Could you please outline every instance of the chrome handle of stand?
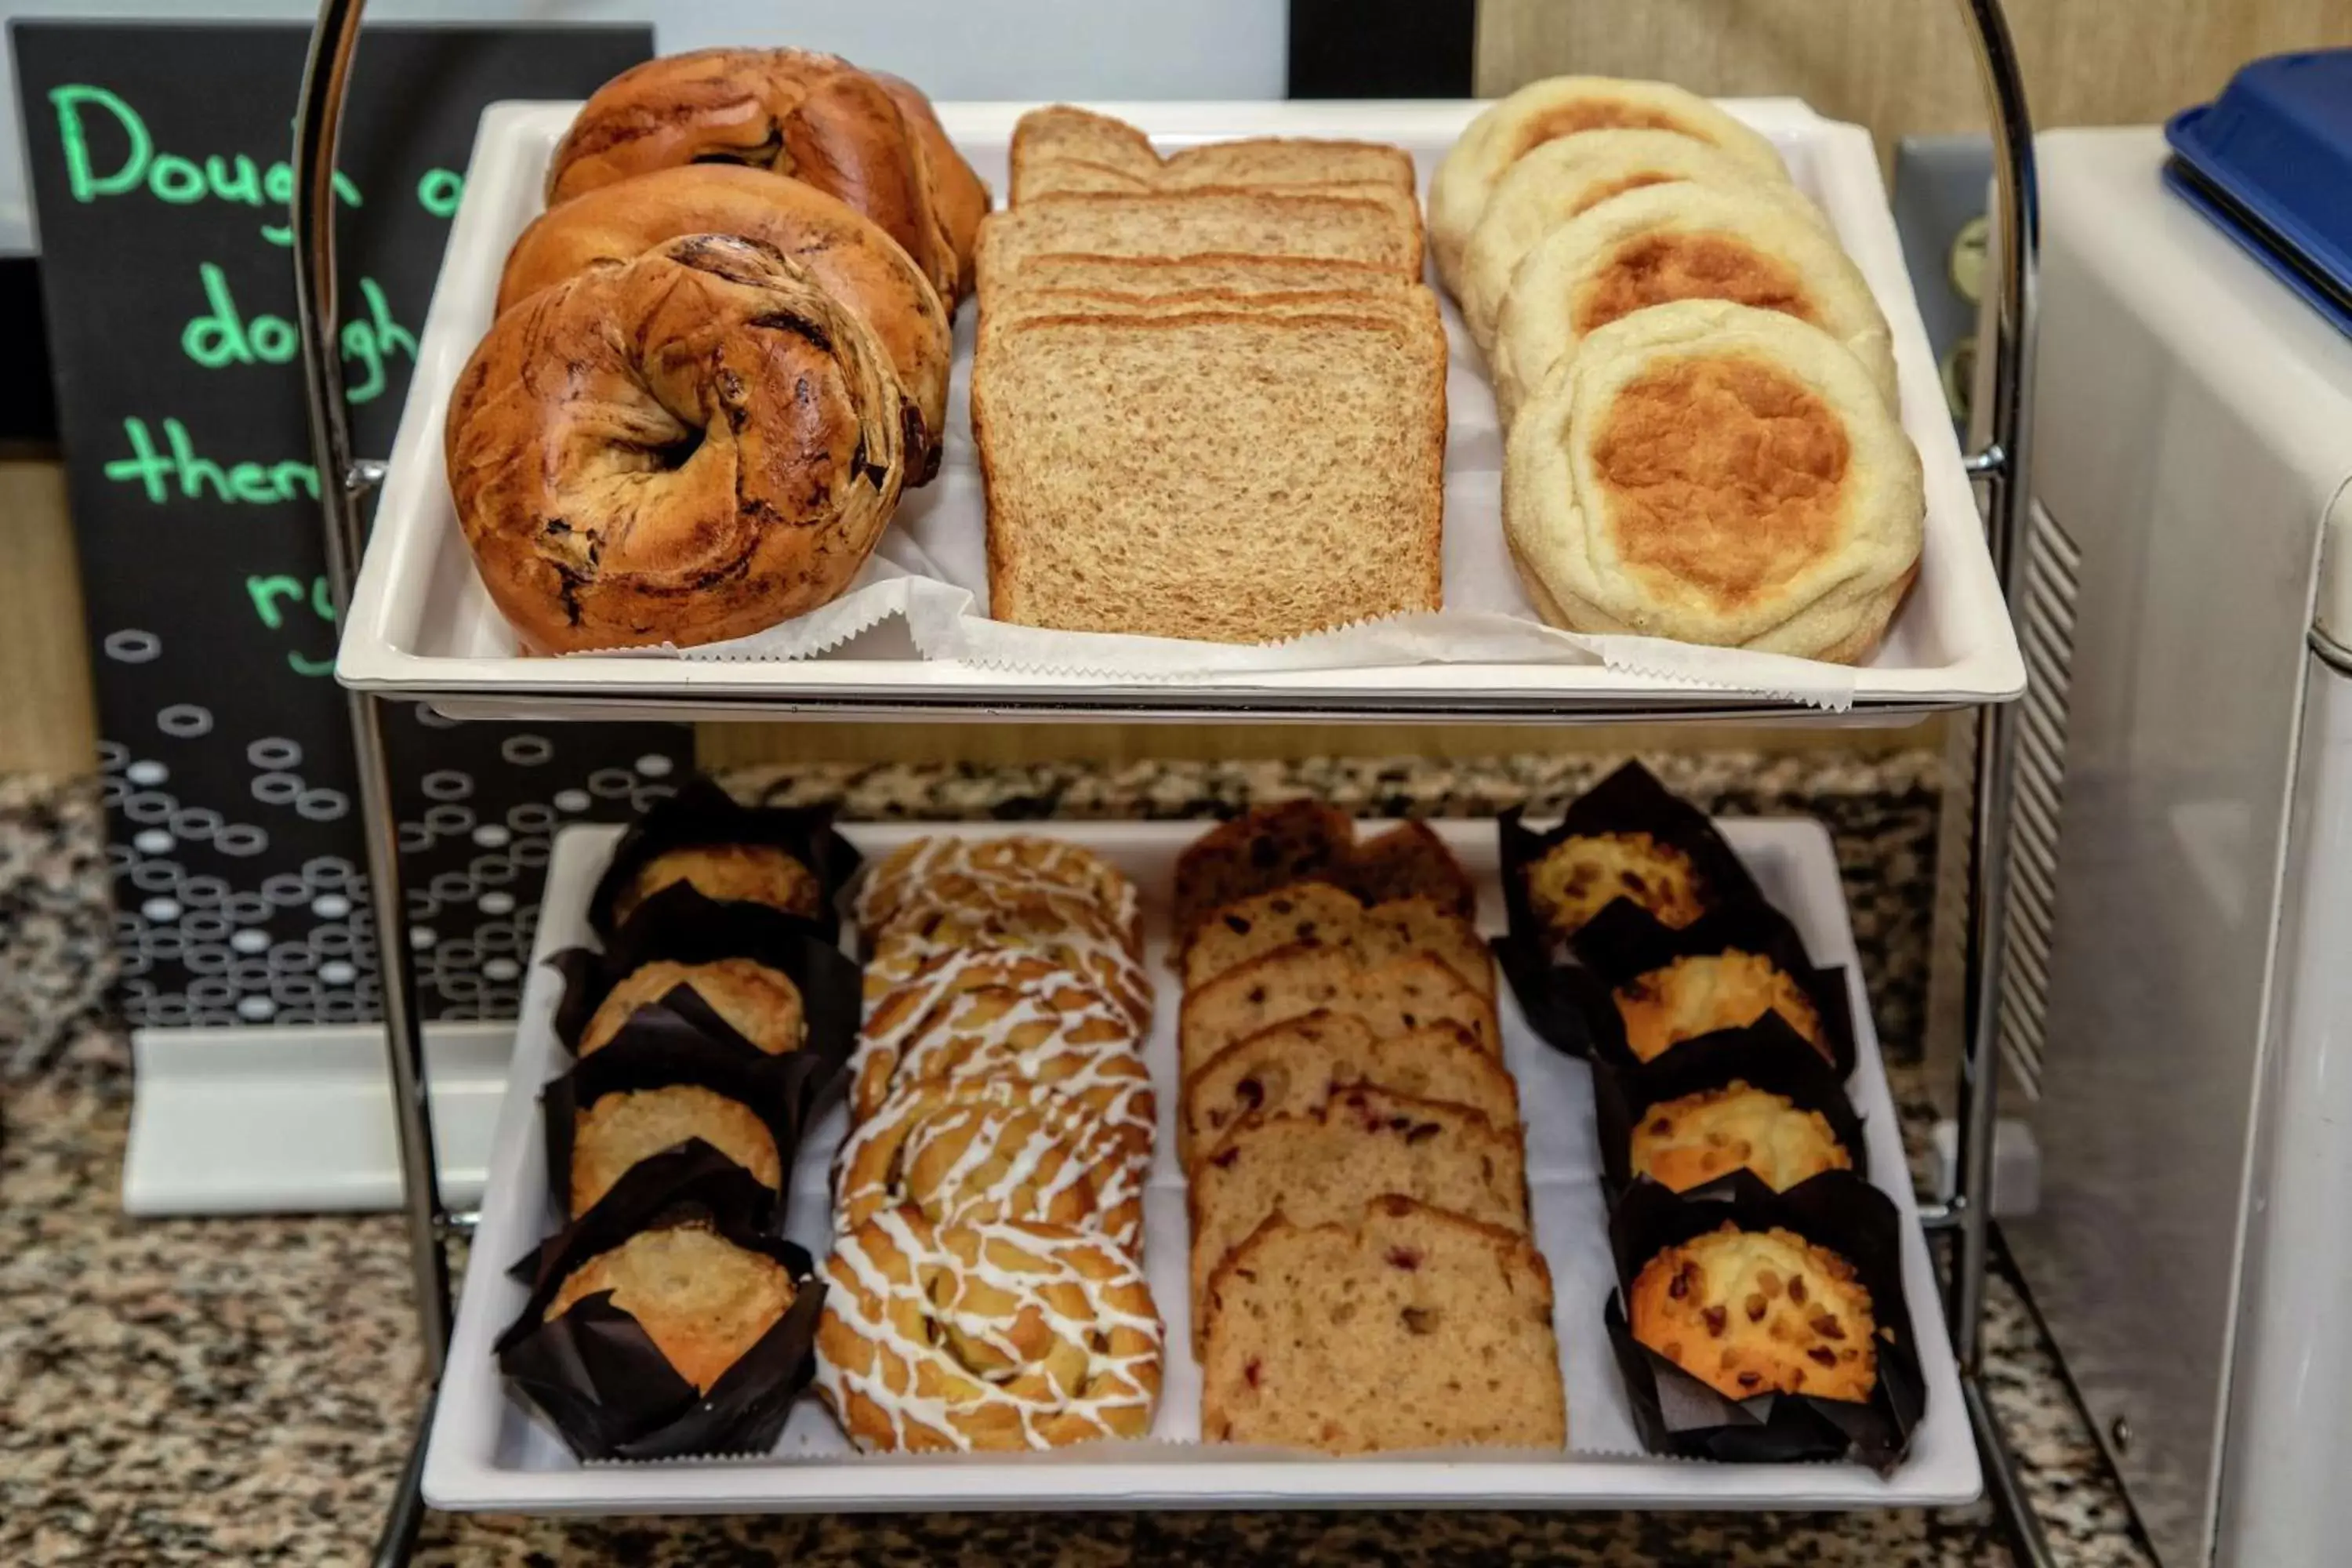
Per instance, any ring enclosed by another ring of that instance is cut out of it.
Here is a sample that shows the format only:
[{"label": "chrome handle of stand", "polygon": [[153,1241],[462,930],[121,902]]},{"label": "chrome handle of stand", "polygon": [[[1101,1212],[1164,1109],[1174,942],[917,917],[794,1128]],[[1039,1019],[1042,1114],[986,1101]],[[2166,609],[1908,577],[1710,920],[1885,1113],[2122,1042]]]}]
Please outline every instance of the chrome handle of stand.
[{"label": "chrome handle of stand", "polygon": [[[2040,226],[2035,151],[2020,62],[1999,0],[1960,0],[1968,14],[1990,118],[1997,185],[1999,247],[1994,258],[1995,310],[1989,455],[2000,459],[1978,469],[1989,491],[1988,545],[2005,595],[2013,605],[2018,598],[2028,492]],[[2010,803],[2014,776],[2015,705],[1995,705],[1981,711],[1977,721],[1974,839],[1970,864],[1968,1003],[1958,1155],[1957,1252],[1949,1288],[1948,1323],[1964,1378],[1979,1373],[1990,1240],[1993,1149],[2000,1066],[1999,1007],[2005,960]]]},{"label": "chrome handle of stand", "polygon": [[[340,363],[332,180],[342,112],[365,0],[321,0],[305,68],[296,127],[295,157],[298,174],[292,203],[298,318],[302,344],[308,409],[318,472],[344,479],[320,487],[329,584],[340,625],[346,616],[363,542],[360,493],[382,467],[354,463]],[[405,942],[407,919],[380,700],[362,692],[348,694],[368,868],[420,1334],[428,1376],[438,1380],[453,1320],[448,1263],[415,973]]]}]

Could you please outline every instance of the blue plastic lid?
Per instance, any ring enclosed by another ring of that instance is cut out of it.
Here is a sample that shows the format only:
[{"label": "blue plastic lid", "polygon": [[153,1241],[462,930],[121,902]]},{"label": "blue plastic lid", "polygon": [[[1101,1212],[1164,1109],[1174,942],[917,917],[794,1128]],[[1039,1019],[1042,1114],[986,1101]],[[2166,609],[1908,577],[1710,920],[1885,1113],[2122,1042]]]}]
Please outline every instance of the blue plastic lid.
[{"label": "blue plastic lid", "polygon": [[2166,132],[2172,149],[2200,181],[2229,199],[2232,216],[2269,245],[2293,252],[2295,260],[2345,294],[2352,294],[2352,48],[2276,56],[2243,67],[2214,103],[2186,110],[2170,121]]}]

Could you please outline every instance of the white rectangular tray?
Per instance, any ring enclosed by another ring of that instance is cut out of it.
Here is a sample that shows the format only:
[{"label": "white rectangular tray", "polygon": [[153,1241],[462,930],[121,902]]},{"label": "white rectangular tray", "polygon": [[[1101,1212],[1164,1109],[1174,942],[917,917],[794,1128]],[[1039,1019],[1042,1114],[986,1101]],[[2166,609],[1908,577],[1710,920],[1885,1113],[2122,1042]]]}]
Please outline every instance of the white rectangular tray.
[{"label": "white rectangular tray", "polygon": [[[503,258],[515,236],[539,213],[546,162],[578,106],[505,102],[484,114],[341,646],[337,674],[348,686],[430,698],[451,714],[547,716],[584,701],[609,718],[748,709],[856,712],[913,710],[981,717],[1005,708],[1050,715],[1112,710],[1171,716],[1257,710],[1297,715],[1519,715],[1740,708],[1769,700],[1576,663],[1451,664],[1206,677],[1177,683],[1014,672],[919,658],[895,618],[824,656],[801,661],[724,662],[637,657],[524,658],[482,588],[458,528],[443,469],[441,435],[450,388],[488,325]],[[1858,674],[1856,713],[2004,700],[2023,689],[2023,666],[1989,554],[1867,130],[1822,119],[1796,100],[1754,100],[1725,105],[1776,142],[1799,184],[1820,202],[1881,303],[1895,336],[1906,426],[1926,459],[1929,517],[1920,579],[1882,648]],[[1478,102],[1140,103],[1106,106],[1171,146],[1252,134],[1362,137],[1391,142],[1412,153],[1424,183]],[[1450,301],[1448,531],[1499,531],[1499,445],[1492,391]],[[968,310],[959,344],[943,474],[905,506],[950,510],[981,531],[985,511],[964,413],[971,338]],[[1003,192],[1011,129],[1027,104],[941,104],[944,125],[992,188]]]},{"label": "white rectangular tray", "polygon": [[[1055,824],[1042,829],[1092,847],[1122,867],[1144,892],[1148,958],[1161,1000],[1146,1055],[1160,1087],[1160,1153],[1147,1190],[1147,1273],[1168,1326],[1169,1363],[1152,1442],[1093,1445],[1043,1456],[856,1457],[814,1394],[797,1407],[771,1458],[583,1466],[499,1379],[490,1346],[527,1296],[503,1271],[550,1229],[537,1094],[569,1062],[551,1024],[561,983],[539,960],[590,939],[583,907],[619,829],[572,827],[557,838],[509,1083],[425,1464],[425,1499],[439,1509],[587,1513],[1025,1508],[1088,1509],[1430,1504],[1557,1507],[1801,1508],[1954,1505],[1979,1495],[1979,1471],[1863,987],[1831,843],[1818,823],[1791,820],[1726,823],[1726,832],[1767,893],[1792,916],[1817,963],[1847,966],[1859,1052],[1851,1091],[1869,1133],[1870,1179],[1894,1198],[1904,1216],[1904,1279],[1927,1388],[1926,1414],[1906,1463],[1885,1480],[1859,1465],[1719,1465],[1643,1456],[1601,1322],[1612,1284],[1588,1069],[1532,1035],[1505,985],[1501,1012],[1507,1062],[1517,1079],[1528,1128],[1528,1173],[1536,1236],[1552,1270],[1572,1450],[1552,1458],[1514,1455],[1331,1459],[1197,1445],[1199,1372],[1190,1354],[1182,1179],[1172,1156],[1175,977],[1166,963],[1165,895],[1176,853],[1201,831],[1198,824]],[[792,1236],[822,1257],[828,1235],[827,1165],[845,1123],[838,1108],[814,1129],[792,1175]],[[1454,821],[1438,826],[1482,885],[1481,927],[1502,928],[1494,825]],[[1009,833],[1005,826],[852,826],[844,831],[870,856],[926,832]]]}]

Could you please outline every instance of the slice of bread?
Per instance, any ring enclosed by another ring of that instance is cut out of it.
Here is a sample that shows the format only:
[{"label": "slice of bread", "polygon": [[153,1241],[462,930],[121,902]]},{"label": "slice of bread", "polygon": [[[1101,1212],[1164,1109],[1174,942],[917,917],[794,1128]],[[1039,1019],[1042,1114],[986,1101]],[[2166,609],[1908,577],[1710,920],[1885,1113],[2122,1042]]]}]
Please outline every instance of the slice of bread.
[{"label": "slice of bread", "polygon": [[1338,882],[1355,842],[1354,820],[1342,809],[1310,797],[1253,807],[1207,831],[1180,853],[1174,871],[1172,926],[1182,942],[1212,910],[1309,879]]},{"label": "slice of bread", "polygon": [[1202,1434],[1204,1440],[1276,1445],[1343,1453],[1475,1445],[1562,1447],[1569,1438],[1549,1274],[1539,1252],[1523,1237],[1394,1195],[1381,1195],[1330,1224],[1307,1226],[1276,1215],[1230,1254],[1209,1282],[1201,1314],[1205,1321]]},{"label": "slice of bread", "polygon": [[1195,1151],[1213,1149],[1245,1118],[1316,1114],[1344,1089],[1362,1085],[1467,1107],[1501,1130],[1519,1125],[1519,1110],[1514,1079],[1461,1024],[1442,1024],[1387,1037],[1377,1035],[1360,1017],[1324,1011],[1308,1014],[1259,1032],[1217,1053],[1184,1080],[1177,1118],[1180,1160],[1189,1169]]},{"label": "slice of bread", "polygon": [[1218,1053],[1265,1028],[1323,1009],[1360,1018],[1380,1037],[1449,1023],[1465,1026],[1489,1055],[1500,1059],[1500,1042],[1493,1000],[1472,988],[1435,958],[1419,953],[1370,966],[1359,965],[1341,950],[1296,945],[1245,963],[1184,995],[1179,1016],[1180,1072],[1187,1079]]},{"label": "slice of bread", "polygon": [[[1245,1121],[1197,1159],[1190,1174],[1191,1284],[1196,1310],[1202,1302],[1212,1271],[1266,1218],[1279,1212],[1299,1226],[1331,1223],[1352,1216],[1368,1194],[1398,1193],[1523,1235],[1528,1228],[1521,1139],[1517,1129],[1499,1130],[1470,1109],[1364,1086],[1344,1089],[1316,1113]],[[1195,1310],[1196,1340],[1204,1317]]]},{"label": "slice of bread", "polygon": [[1495,983],[1492,957],[1473,923],[1425,896],[1404,897],[1370,905],[1328,881],[1312,880],[1294,884],[1212,910],[1199,924],[1181,960],[1183,982],[1187,989],[1203,984],[1221,973],[1279,948],[1298,944],[1335,946],[1366,965],[1415,952],[1429,952],[1484,995],[1494,995]]},{"label": "slice of bread", "polygon": [[1174,258],[1213,251],[1350,259],[1376,264],[1415,280],[1422,275],[1422,238],[1417,205],[1408,194],[1384,188],[1342,196],[1204,187],[1173,192],[1075,194],[1045,197],[990,215],[981,229],[977,266],[982,292],[1018,274],[1029,256],[1070,252]]},{"label": "slice of bread", "polygon": [[1142,131],[1121,120],[1066,104],[1045,106],[1024,113],[1015,124],[1010,145],[1013,198],[1016,200],[1025,168],[1042,159],[1073,159],[1118,172],[1140,182],[1156,178],[1162,160]]},{"label": "slice of bread", "polygon": [[1288,803],[1248,812],[1212,830],[1181,854],[1176,869],[1173,924],[1181,946],[1188,946],[1210,911],[1310,879],[1328,882],[1369,904],[1422,897],[1468,921],[1476,917],[1476,889],[1465,869],[1433,829],[1419,822],[1406,822],[1360,844],[1351,821],[1332,808]]},{"label": "slice of bread", "polygon": [[1305,289],[1250,292],[1202,289],[1181,293],[1135,294],[1102,289],[1040,287],[1025,280],[992,289],[982,306],[979,325],[981,353],[992,353],[1007,330],[1034,321],[1075,318],[1092,320],[1168,320],[1205,312],[1228,312],[1286,320],[1323,318],[1337,312],[1354,318],[1375,318],[1393,322],[1405,331],[1419,331],[1437,308],[1434,292],[1420,287],[1379,293],[1341,289]]},{"label": "slice of bread", "polygon": [[1129,294],[1187,293],[1205,289],[1242,294],[1342,289],[1363,293],[1387,292],[1420,287],[1419,281],[1379,264],[1339,258],[1252,255],[1228,252],[1181,257],[1108,256],[1079,253],[1048,253],[1026,259],[1021,281],[1043,287],[1092,289]]},{"label": "slice of bread", "polygon": [[1226,185],[1256,188],[1369,186],[1414,193],[1417,180],[1411,157],[1397,146],[1360,142],[1265,137],[1212,142],[1177,152],[1163,160],[1143,132],[1123,121],[1065,104],[1030,111],[1016,124],[1011,143],[1011,202],[1017,205],[1036,196],[1066,190],[1178,188]]},{"label": "slice of bread", "polygon": [[1280,316],[1231,310],[1159,316],[1044,316],[993,332],[973,371],[971,408],[987,490],[991,616],[1018,625],[1250,643],[1272,642],[1400,612],[1437,609],[1442,598],[1446,341],[1433,300],[1410,322],[1361,312]]}]

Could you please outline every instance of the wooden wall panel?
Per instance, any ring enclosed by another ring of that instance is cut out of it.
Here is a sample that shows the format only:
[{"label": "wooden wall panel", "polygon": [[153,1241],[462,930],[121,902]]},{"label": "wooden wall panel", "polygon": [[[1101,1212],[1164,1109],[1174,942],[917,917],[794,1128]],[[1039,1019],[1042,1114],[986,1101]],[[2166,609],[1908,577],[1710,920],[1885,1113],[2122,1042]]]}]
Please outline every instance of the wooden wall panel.
[{"label": "wooden wall panel", "polygon": [[95,726],[79,580],[62,468],[52,462],[0,460],[0,772],[82,773],[95,766]]},{"label": "wooden wall panel", "polygon": [[[1499,95],[1537,78],[1569,73],[1659,78],[1712,95],[1801,96],[1827,115],[1870,125],[1885,152],[1901,135],[1982,129],[1984,114],[1959,0],[1482,0],[1475,78],[1481,95]],[[2352,44],[2352,0],[2007,0],[2006,9],[2027,73],[2030,105],[2042,126],[2154,122],[2217,91],[2236,67],[2255,57],[2296,48]]]}]

